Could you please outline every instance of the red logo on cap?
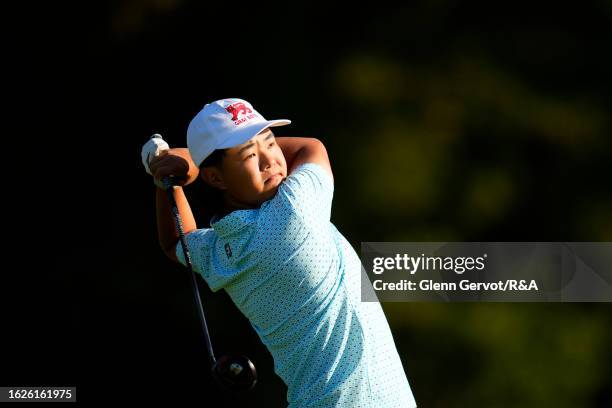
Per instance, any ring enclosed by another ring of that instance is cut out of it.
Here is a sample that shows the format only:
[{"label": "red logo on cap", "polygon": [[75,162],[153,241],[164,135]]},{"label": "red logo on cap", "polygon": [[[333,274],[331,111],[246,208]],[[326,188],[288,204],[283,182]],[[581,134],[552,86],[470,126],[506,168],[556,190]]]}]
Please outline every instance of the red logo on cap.
[{"label": "red logo on cap", "polygon": [[226,108],[227,112],[231,113],[233,115],[232,120],[235,121],[238,119],[238,116],[241,112],[244,116],[245,115],[249,113],[252,113],[252,110],[245,105],[244,103],[240,102],[231,105]]}]

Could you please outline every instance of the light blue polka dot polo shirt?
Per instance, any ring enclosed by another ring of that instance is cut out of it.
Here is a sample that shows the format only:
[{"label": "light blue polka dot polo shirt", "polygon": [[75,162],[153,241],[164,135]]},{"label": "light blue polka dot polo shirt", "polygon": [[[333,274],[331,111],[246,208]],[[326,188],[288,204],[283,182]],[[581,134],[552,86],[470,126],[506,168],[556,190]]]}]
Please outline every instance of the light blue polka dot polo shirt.
[{"label": "light blue polka dot polo shirt", "polygon": [[[200,273],[213,291],[224,289],[251,324],[273,356],[275,371],[288,386],[287,400],[290,408],[314,407],[407,408],[416,406],[389,327],[380,304],[376,302],[361,302],[361,263],[355,251],[330,221],[333,186],[332,178],[318,164],[308,163],[300,166],[280,184],[276,195],[257,209],[235,211],[212,223],[212,229],[199,229],[186,236],[192,258],[194,271]],[[185,264],[181,248],[177,245],[177,258]]]}]

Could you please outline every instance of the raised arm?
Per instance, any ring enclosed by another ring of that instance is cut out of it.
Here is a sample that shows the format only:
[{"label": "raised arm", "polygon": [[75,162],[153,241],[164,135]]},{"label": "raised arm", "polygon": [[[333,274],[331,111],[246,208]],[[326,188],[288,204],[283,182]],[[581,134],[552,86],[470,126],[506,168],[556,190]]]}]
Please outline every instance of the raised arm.
[{"label": "raised arm", "polygon": [[[167,150],[150,162],[150,168],[154,178],[158,181],[169,175],[175,176],[180,185],[186,185],[196,180],[199,172],[192,160],[187,149],[183,148]],[[167,193],[164,189],[158,187],[156,193],[156,207],[159,244],[166,255],[172,260],[178,262],[175,251],[179,239]],[[182,187],[176,185],[173,192],[182,223],[185,235],[197,229],[195,219]]]},{"label": "raised arm", "polygon": [[314,163],[320,165],[333,179],[333,175],[327,151],[323,143],[315,138],[287,137],[276,137],[275,139],[283,152],[286,160],[289,174],[300,165],[304,163]]}]

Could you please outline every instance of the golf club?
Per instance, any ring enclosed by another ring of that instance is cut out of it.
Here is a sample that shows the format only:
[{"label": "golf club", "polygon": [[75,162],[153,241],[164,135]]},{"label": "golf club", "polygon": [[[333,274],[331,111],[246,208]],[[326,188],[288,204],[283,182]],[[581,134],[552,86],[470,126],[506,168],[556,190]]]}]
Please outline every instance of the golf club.
[{"label": "golf club", "polygon": [[[236,391],[247,391],[253,389],[257,381],[257,375],[255,366],[249,358],[243,355],[224,355],[218,360],[216,360],[213,349],[203,308],[195,274],[193,271],[191,259],[185,237],[182,223],[176,202],[174,198],[173,192],[175,185],[173,178],[170,176],[163,178],[162,182],[167,192],[169,198],[176,227],[179,234],[179,237],[188,272],[191,278],[191,285],[196,302],[197,309],[204,334],[210,362],[212,375],[216,382],[224,388]],[[161,135],[155,134],[150,138],[161,138]]]}]

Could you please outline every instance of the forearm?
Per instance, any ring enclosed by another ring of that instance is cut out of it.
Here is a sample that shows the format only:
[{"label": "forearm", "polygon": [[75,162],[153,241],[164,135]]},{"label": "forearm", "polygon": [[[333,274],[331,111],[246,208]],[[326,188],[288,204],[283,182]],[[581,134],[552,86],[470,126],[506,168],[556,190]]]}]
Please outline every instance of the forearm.
[{"label": "forearm", "polygon": [[317,148],[321,143],[316,138],[294,137],[276,137],[275,139],[279,146],[283,152],[287,164],[288,174],[292,172],[297,165],[301,164],[299,157],[307,153],[309,149]]},{"label": "forearm", "polygon": [[[179,239],[179,235],[175,225],[175,221],[173,216],[169,198],[168,199],[167,191],[157,187],[156,196],[156,200],[158,235],[160,245],[166,255],[172,260],[177,261],[175,253],[175,249]],[[184,233],[186,234],[197,229],[196,223],[192,212],[182,187],[178,186],[174,188],[173,194],[179,211]]]}]

